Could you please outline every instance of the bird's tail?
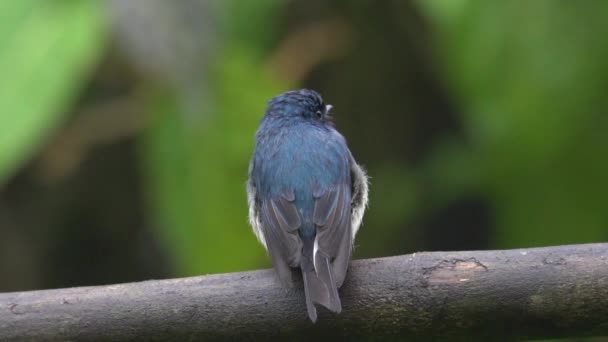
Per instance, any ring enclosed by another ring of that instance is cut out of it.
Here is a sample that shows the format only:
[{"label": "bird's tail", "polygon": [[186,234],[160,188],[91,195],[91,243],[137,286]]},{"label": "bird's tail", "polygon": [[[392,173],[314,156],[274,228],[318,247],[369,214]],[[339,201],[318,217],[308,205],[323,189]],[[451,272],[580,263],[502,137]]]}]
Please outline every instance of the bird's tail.
[{"label": "bird's tail", "polygon": [[316,322],[317,316],[317,312],[314,303],[322,305],[332,312],[341,313],[341,302],[338,294],[336,282],[334,280],[332,268],[329,259],[317,253],[314,257],[315,259],[314,268],[307,271],[302,267],[302,271],[306,300],[308,314],[311,321]]}]

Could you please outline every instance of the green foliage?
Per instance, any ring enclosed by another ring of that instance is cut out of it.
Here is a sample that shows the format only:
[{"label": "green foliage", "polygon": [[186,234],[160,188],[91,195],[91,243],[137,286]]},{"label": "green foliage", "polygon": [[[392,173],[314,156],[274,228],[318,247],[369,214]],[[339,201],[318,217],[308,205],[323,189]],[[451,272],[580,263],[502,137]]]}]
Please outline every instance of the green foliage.
[{"label": "green foliage", "polygon": [[19,166],[28,160],[64,115],[68,105],[75,97],[87,74],[88,69],[95,60],[102,44],[103,31],[97,2],[86,0],[60,1],[36,0],[0,1],[0,87],[0,183],[5,181]]},{"label": "green foliage", "polygon": [[603,38],[608,32],[605,19],[608,8],[607,2],[523,1],[507,2],[485,1],[453,1],[419,2],[434,21],[440,39],[438,48],[449,77],[450,88],[457,96],[470,142],[466,145],[442,146],[429,165],[441,192],[484,191],[493,202],[497,217],[496,245],[504,247],[519,247],[604,240],[607,236],[608,214],[603,205],[608,186],[605,178],[608,171],[606,136],[608,121],[606,117],[608,80],[604,76],[608,71],[608,41]]}]

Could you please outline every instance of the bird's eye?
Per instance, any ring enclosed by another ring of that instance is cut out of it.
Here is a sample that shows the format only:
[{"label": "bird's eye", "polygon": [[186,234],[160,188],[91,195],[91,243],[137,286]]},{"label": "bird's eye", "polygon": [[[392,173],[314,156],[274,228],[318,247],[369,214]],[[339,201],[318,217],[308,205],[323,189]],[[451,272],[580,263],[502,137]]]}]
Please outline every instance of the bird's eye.
[{"label": "bird's eye", "polygon": [[317,110],[315,114],[317,115],[315,116],[319,119],[322,118],[323,113],[321,112],[323,111]]}]

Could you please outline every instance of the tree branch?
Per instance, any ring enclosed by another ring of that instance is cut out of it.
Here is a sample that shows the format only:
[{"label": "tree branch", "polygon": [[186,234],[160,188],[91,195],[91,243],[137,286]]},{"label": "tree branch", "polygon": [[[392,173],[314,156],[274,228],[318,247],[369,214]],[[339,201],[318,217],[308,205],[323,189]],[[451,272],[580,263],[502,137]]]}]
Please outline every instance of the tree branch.
[{"label": "tree branch", "polygon": [[320,308],[319,321],[313,325],[307,318],[302,285],[298,282],[291,290],[281,287],[271,270],[266,270],[114,285],[0,294],[0,340],[202,340],[238,338],[243,339],[269,339],[273,338],[306,339],[316,336],[343,338],[364,338],[410,340],[459,340],[484,339],[488,340],[608,335],[608,244],[588,244],[541,248],[492,251],[436,252],[356,261],[352,262],[346,282],[340,291],[344,310],[337,316]]}]

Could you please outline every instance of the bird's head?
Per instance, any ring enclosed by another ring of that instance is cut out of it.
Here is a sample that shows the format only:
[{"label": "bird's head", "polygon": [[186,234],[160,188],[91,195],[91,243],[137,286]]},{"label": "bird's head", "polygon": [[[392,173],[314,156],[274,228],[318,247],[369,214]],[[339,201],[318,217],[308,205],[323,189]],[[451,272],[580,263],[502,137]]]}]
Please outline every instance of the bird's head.
[{"label": "bird's head", "polygon": [[321,96],[313,90],[304,89],[285,92],[270,99],[266,112],[266,116],[282,117],[302,118],[319,121],[328,121],[331,119],[329,115],[332,106],[325,104]]}]

